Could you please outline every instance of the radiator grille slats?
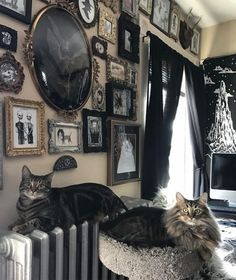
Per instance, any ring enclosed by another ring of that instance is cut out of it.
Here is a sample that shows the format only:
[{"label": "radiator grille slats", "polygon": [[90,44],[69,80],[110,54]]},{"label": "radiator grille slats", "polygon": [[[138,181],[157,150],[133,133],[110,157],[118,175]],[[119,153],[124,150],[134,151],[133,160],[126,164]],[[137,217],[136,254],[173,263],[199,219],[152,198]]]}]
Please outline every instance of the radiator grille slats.
[{"label": "radiator grille slats", "polygon": [[85,222],[77,227],[74,224],[69,230],[64,232],[61,228],[56,228],[48,234],[38,230],[34,230],[28,237],[15,233],[9,232],[0,237],[0,280],[127,280],[127,277],[119,276],[110,271],[99,261],[98,248],[98,244],[99,224]]}]

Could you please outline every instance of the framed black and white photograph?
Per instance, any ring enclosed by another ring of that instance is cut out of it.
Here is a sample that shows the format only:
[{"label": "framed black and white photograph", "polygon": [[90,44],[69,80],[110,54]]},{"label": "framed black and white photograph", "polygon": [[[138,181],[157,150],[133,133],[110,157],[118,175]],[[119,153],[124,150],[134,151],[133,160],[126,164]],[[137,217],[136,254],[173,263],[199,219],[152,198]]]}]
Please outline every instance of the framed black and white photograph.
[{"label": "framed black and white photograph", "polygon": [[197,55],[199,54],[199,49],[200,39],[200,35],[199,30],[198,32],[195,28],[194,31],[194,33],[192,39],[191,38],[191,43],[190,48],[191,52]]},{"label": "framed black and white photograph", "polygon": [[57,121],[49,118],[48,123],[48,129],[49,137],[48,148],[48,152],[51,154],[55,153],[68,152],[82,152],[82,129],[81,122],[65,122]]},{"label": "framed black and white photograph", "polygon": [[118,117],[121,118],[132,119],[133,115],[133,89],[129,87],[112,82],[108,83],[106,83],[106,98],[107,112],[108,116]]},{"label": "framed black and white photograph", "polygon": [[168,34],[169,30],[169,26],[170,8],[170,4],[171,0],[154,0],[153,2],[151,18],[151,23],[163,32],[167,34]]},{"label": "framed black and white photograph", "polygon": [[83,109],[82,113],[83,117],[83,149],[85,153],[98,152],[106,152],[106,115],[104,112],[100,112],[93,110]]},{"label": "framed black and white photograph", "polygon": [[12,1],[6,0],[0,0],[0,12],[4,13],[9,16],[21,21],[27,24],[30,24],[31,22],[32,4],[32,0],[10,0]]},{"label": "framed black and white photograph", "polygon": [[140,26],[136,24],[129,20],[125,14],[121,14],[120,19],[119,17],[118,30],[119,30],[118,35],[118,55],[121,57],[133,62],[138,63],[139,63],[139,44],[140,30]]},{"label": "framed black and white photograph", "polygon": [[23,67],[21,65],[9,51],[5,52],[0,58],[0,92],[4,91],[13,92],[17,94],[22,90],[22,87],[24,82],[25,76],[23,71]]},{"label": "framed black and white photograph", "polygon": [[135,66],[134,66],[130,64],[128,64],[128,79],[127,81],[128,85],[132,87],[133,88],[137,88],[137,82],[138,76],[137,78],[138,73]]},{"label": "framed black and white photograph", "polygon": [[152,7],[152,2],[154,1],[150,0],[140,0],[139,3],[139,9],[144,13],[148,15],[152,14],[151,13]]},{"label": "framed black and white photograph", "polygon": [[138,8],[138,1],[136,0],[122,0],[121,10],[126,13],[130,16],[132,17],[136,17]]},{"label": "framed black and white photograph", "polygon": [[17,48],[17,31],[13,29],[3,25],[0,25],[0,48],[1,48],[14,52],[16,52]]},{"label": "framed black and white photograph", "polygon": [[116,39],[117,23],[116,17],[112,14],[105,10],[101,8],[100,7],[99,14],[98,35],[99,36],[115,45],[116,42]]},{"label": "framed black and white photograph", "polygon": [[123,60],[113,56],[107,55],[106,66],[106,76],[108,81],[113,81],[121,83],[126,83],[128,78],[127,75],[127,70],[128,72],[127,66],[127,62],[126,62]]},{"label": "framed black and white photograph", "polygon": [[174,3],[171,9],[170,21],[169,26],[169,36],[175,40],[176,41],[178,41],[180,25],[180,21],[179,10],[178,6],[175,4]]},{"label": "framed black and white photograph", "polygon": [[85,27],[88,28],[95,26],[96,23],[98,18],[98,5],[97,0],[74,0],[77,11],[78,16]]},{"label": "framed black and white photograph", "polygon": [[110,120],[108,123],[108,159],[107,166],[108,170],[107,185],[111,186],[134,181],[140,180],[140,125],[138,124],[115,120]]},{"label": "framed black and white photograph", "polygon": [[18,99],[10,97],[6,97],[5,100],[6,127],[6,154],[9,156],[27,155],[42,154],[45,152],[45,146],[44,141],[45,137],[44,128],[45,127],[44,122],[45,115],[44,102],[33,101],[31,100]]},{"label": "framed black and white photograph", "polygon": [[106,59],[107,55],[107,45],[108,43],[106,41],[102,40],[99,38],[95,36],[93,36],[91,40],[92,45],[92,49],[93,55],[100,57],[102,59]]},{"label": "framed black and white photograph", "polygon": [[98,82],[94,82],[92,94],[92,108],[99,111],[105,111],[106,109],[106,101],[105,88]]}]

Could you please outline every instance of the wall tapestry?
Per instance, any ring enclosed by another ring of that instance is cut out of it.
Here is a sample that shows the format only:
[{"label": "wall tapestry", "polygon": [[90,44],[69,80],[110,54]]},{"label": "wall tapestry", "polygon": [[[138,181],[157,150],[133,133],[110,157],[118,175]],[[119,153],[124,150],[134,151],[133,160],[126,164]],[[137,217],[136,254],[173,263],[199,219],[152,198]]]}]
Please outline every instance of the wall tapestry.
[{"label": "wall tapestry", "polygon": [[212,152],[236,153],[236,55],[231,55],[229,56],[214,58],[205,60],[203,64],[204,67],[205,81],[207,96],[208,111],[206,133],[206,137],[205,141],[209,150],[210,155]]}]

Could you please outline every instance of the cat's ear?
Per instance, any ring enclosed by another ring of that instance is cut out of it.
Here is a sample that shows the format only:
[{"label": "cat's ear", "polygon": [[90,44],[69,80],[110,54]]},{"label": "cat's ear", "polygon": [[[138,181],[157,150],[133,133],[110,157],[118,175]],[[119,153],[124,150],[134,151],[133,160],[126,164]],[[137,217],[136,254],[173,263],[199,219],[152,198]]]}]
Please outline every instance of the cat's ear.
[{"label": "cat's ear", "polygon": [[185,202],[185,198],[184,197],[181,193],[177,192],[176,195],[176,199],[177,203],[181,203],[180,204]]},{"label": "cat's ear", "polygon": [[29,168],[25,165],[22,167],[22,178],[25,178],[23,179],[28,178],[32,175],[32,174]]},{"label": "cat's ear", "polygon": [[202,205],[206,205],[208,200],[208,195],[205,191],[204,194],[203,192],[199,198],[199,203],[204,204]]},{"label": "cat's ear", "polygon": [[54,172],[53,172],[47,175],[47,180],[50,184],[51,183],[53,178]]}]

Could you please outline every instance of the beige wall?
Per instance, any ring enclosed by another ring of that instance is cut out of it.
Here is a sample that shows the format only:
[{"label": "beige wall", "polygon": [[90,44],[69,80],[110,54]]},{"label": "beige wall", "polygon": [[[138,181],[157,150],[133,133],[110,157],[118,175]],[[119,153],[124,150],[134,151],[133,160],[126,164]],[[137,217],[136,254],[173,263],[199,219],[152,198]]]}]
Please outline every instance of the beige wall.
[{"label": "beige wall", "polygon": [[202,30],[201,39],[201,51],[200,55],[201,61],[209,57],[223,56],[227,55],[234,54],[236,53],[236,38],[235,34],[236,26],[236,20],[232,21],[230,21],[225,23],[206,28]]},{"label": "beige wall", "polygon": [[[14,221],[17,217],[15,205],[19,195],[18,188],[21,177],[21,170],[23,165],[27,165],[34,174],[43,174],[51,172],[55,161],[63,154],[57,155],[50,155],[47,153],[42,156],[33,156],[3,157],[3,174],[4,190],[0,192],[0,228],[6,228],[8,224]],[[53,180],[53,186],[64,186],[84,182],[96,182],[106,184],[107,178],[107,153],[94,153],[86,154],[80,153],[78,154],[72,154],[78,162],[78,168],[55,173]],[[5,96],[12,96],[18,98],[42,101],[41,97],[34,85],[27,66],[23,58],[22,44],[24,40],[24,32],[28,27],[24,24],[0,13],[0,20],[1,24],[8,26],[18,31],[18,46],[17,51],[14,55],[17,60],[24,66],[25,80],[22,91],[17,95],[10,93],[1,93],[0,98],[2,102]],[[182,49],[178,43],[176,43],[154,27],[150,25],[148,20],[145,16],[140,14],[141,33],[141,37],[145,34],[147,30],[151,30],[155,34],[160,37],[168,44],[197,65],[199,62],[198,58],[189,52]],[[112,190],[119,195],[127,195],[135,197],[140,197],[140,182],[133,182],[112,187]],[[142,79],[147,63],[146,59],[142,59],[140,64],[136,66],[143,71],[139,71],[138,88],[137,96],[140,101],[145,94],[140,92]],[[46,133],[46,145],[47,147],[48,138],[46,120],[50,118],[61,120],[55,110],[51,109],[46,103],[45,129]],[[101,66],[101,72],[98,78],[102,84],[105,84],[105,61],[95,57]],[[33,15],[45,5],[42,2],[33,0]],[[117,57],[117,45],[108,44],[108,53]],[[138,122],[142,123],[143,117],[143,109],[142,102],[139,102],[138,109]],[[97,25],[93,28],[89,29],[85,29],[89,38],[93,35],[97,35]],[[85,105],[85,108],[91,108],[91,98]],[[142,53],[143,49],[142,40],[141,41],[140,52]],[[0,49],[0,57],[6,50]],[[79,114],[77,121],[81,120],[81,114]],[[104,7],[102,3],[98,4]],[[3,137],[5,140],[5,131]]]}]

